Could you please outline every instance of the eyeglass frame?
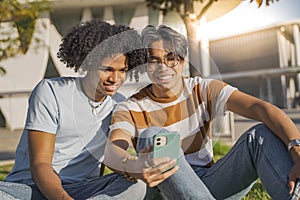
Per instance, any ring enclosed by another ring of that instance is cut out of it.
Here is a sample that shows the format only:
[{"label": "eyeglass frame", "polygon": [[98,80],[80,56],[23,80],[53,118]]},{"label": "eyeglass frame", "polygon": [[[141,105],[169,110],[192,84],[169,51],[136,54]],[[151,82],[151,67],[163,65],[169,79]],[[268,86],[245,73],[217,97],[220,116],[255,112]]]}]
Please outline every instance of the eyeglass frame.
[{"label": "eyeglass frame", "polygon": [[[175,53],[174,52],[170,52],[166,55],[165,55],[163,59],[162,59],[158,57],[152,56],[158,61],[154,62],[150,62],[150,56],[151,56],[148,51],[147,54],[147,68],[149,69],[150,67],[154,69],[151,70],[153,70],[157,67],[162,65],[163,64],[169,68],[173,68],[179,64],[182,59],[183,61],[183,58]],[[167,63],[165,59],[167,59],[169,55],[174,55],[174,63],[175,61],[174,65],[170,66]]]}]

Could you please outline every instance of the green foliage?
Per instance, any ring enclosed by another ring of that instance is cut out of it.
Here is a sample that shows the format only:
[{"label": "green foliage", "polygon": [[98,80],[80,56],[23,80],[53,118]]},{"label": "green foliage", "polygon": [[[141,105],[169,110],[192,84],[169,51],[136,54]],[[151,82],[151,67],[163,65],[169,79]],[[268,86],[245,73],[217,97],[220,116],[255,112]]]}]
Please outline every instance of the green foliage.
[{"label": "green foliage", "polygon": [[[184,0],[186,1],[178,0],[145,0],[147,6],[153,9],[162,11],[163,15],[167,14],[167,12],[172,11],[176,11],[181,17],[183,19],[190,16],[190,14],[196,14],[198,19],[204,14],[207,9],[208,8],[212,5],[214,1],[218,1],[216,0],[211,0],[207,1],[201,0]],[[205,1],[205,6],[202,10],[196,10],[199,11],[197,14],[195,7],[195,3],[201,4],[204,3]]]},{"label": "green foliage", "polygon": [[37,1],[25,0],[21,2],[17,0],[0,0],[0,23],[0,36],[0,61],[13,56],[20,52],[24,54],[27,52],[30,43],[32,39],[35,27],[36,20],[41,12],[50,11],[51,5],[51,1],[47,0],[35,0]]},{"label": "green foliage", "polygon": [[[266,6],[267,6],[271,5],[269,4],[274,2],[274,0],[256,0],[256,2],[258,5],[259,8],[263,3],[264,1]],[[255,0],[250,0],[250,4],[251,3]],[[278,1],[280,0],[275,0]]]}]

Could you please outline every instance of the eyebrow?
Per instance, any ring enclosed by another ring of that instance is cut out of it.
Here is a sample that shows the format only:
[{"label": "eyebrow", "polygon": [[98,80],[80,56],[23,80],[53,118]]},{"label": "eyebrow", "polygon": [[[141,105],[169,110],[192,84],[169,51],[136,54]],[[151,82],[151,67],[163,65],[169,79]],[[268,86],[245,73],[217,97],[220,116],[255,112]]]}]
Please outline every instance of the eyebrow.
[{"label": "eyebrow", "polygon": [[[168,56],[174,54],[172,55],[177,55],[177,54],[173,52],[170,52],[163,56],[165,58]],[[150,57],[155,58],[157,58],[162,59],[160,57],[156,56],[150,54]]]},{"label": "eyebrow", "polygon": [[[102,66],[98,66],[97,69],[98,70],[109,70],[114,71],[116,70],[112,67],[111,66],[107,66],[101,65]],[[129,67],[127,66],[124,67],[119,69],[118,71],[121,70],[128,70]]]}]

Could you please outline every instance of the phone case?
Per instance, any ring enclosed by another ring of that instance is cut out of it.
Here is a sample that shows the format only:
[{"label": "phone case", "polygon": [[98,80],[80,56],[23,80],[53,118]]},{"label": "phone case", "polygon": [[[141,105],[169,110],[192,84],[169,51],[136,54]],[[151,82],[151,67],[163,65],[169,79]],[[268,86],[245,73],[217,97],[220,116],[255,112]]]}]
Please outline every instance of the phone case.
[{"label": "phone case", "polygon": [[153,139],[154,144],[153,145],[153,158],[169,157],[172,159],[178,159],[180,147],[180,134],[177,132],[161,132],[157,134],[156,134]]}]

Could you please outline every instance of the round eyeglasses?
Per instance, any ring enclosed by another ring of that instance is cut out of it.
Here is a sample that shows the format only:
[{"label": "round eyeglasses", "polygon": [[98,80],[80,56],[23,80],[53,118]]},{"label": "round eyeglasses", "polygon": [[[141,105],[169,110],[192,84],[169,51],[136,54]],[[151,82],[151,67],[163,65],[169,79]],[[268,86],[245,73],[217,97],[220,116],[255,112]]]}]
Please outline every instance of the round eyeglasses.
[{"label": "round eyeglasses", "polygon": [[172,68],[176,66],[180,61],[181,57],[171,52],[162,58],[151,55],[148,56],[148,69],[151,70],[155,70],[157,67],[162,65],[163,64],[170,68]]}]

